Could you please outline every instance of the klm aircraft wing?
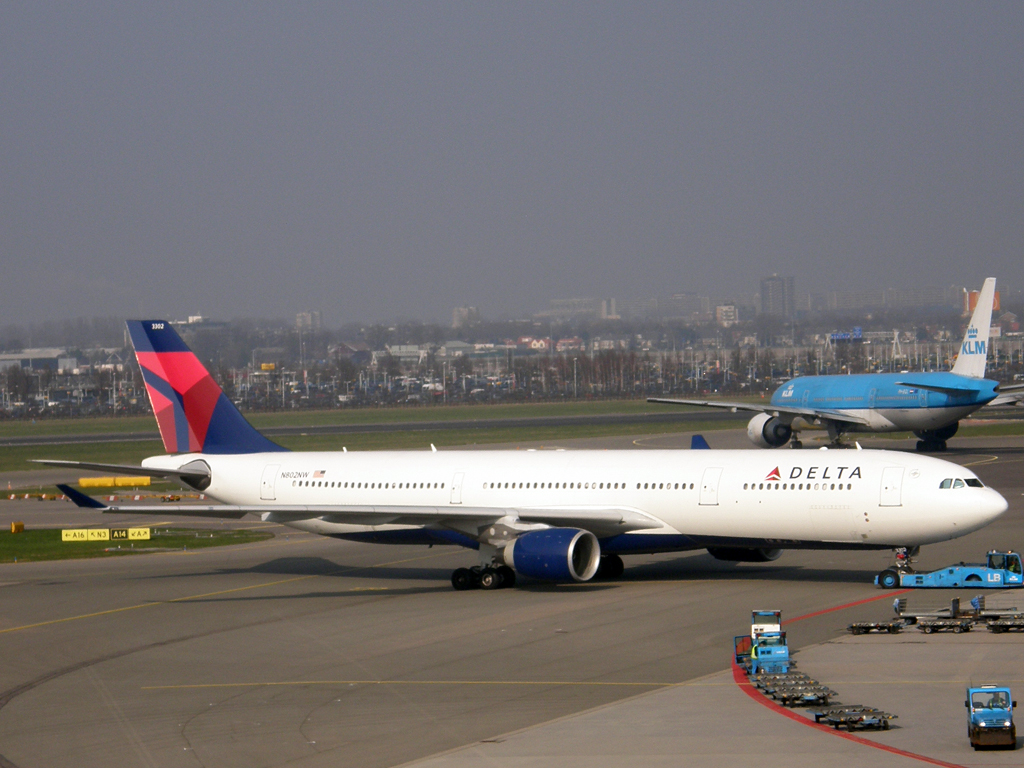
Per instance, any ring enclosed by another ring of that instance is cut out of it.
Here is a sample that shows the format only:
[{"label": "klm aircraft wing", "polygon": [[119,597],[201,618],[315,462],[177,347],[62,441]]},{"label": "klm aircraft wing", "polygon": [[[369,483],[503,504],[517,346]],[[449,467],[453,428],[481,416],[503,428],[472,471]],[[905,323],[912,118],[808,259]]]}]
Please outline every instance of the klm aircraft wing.
[{"label": "klm aircraft wing", "polygon": [[668,404],[688,405],[727,409],[735,412],[739,411],[762,412],[777,416],[788,415],[813,420],[819,419],[851,424],[866,425],[870,422],[865,418],[845,412],[829,409],[818,409],[789,406],[782,407],[768,403],[764,404],[718,401],[654,398],[647,398],[648,402]]},{"label": "klm aircraft wing", "polygon": [[273,504],[244,506],[234,505],[172,505],[168,504],[109,506],[67,485],[57,485],[59,489],[79,507],[110,513],[145,515],[179,515],[183,516],[239,519],[250,513],[267,522],[287,523],[304,520],[322,519],[326,522],[359,525],[419,525],[461,523],[485,526],[507,517],[530,523],[539,523],[553,526],[582,528],[602,537],[639,530],[663,528],[664,524],[656,519],[633,509],[624,508],[568,507],[511,508],[450,506],[294,505]]},{"label": "klm aircraft wing", "polygon": [[988,403],[986,407],[1002,405],[1018,404],[1024,401],[1024,384],[1016,385],[1000,385],[999,389],[999,393],[996,398]]}]

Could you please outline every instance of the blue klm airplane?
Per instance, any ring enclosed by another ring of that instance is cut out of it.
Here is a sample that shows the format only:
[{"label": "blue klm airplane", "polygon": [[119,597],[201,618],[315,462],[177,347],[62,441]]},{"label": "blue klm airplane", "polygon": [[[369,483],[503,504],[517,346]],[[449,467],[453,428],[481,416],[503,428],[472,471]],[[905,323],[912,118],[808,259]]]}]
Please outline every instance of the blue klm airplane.
[{"label": "blue klm airplane", "polygon": [[748,425],[748,437],[759,447],[778,447],[790,442],[793,448],[800,448],[799,431],[809,429],[826,429],[833,442],[837,444],[845,433],[911,431],[919,438],[918,451],[944,451],[947,440],[956,434],[960,420],[985,405],[1015,401],[1018,397],[1006,393],[1023,387],[1000,388],[999,382],[984,377],[996,279],[988,278],[985,282],[953,368],[948,372],[891,373],[803,376],[788,381],[773,394],[769,404],[650,398],[650,402],[694,405],[757,412]]}]

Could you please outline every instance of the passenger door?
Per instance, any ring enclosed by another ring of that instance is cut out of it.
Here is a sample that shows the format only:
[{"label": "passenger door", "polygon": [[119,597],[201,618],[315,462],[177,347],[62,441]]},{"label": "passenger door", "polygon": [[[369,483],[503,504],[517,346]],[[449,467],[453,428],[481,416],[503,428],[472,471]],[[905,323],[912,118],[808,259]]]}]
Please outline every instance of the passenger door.
[{"label": "passenger door", "polygon": [[710,467],[704,470],[702,479],[699,500],[699,505],[718,505],[718,490],[723,468]]},{"label": "passenger door", "polygon": [[273,465],[267,465],[264,470],[261,481],[260,496],[261,500],[276,500],[276,494],[275,488],[276,482],[276,478],[280,465],[277,464]]},{"label": "passenger door", "polygon": [[900,467],[884,467],[882,474],[879,506],[902,506],[901,493],[904,468]]},{"label": "passenger door", "polygon": [[451,504],[461,504],[462,500],[461,496],[464,476],[464,472],[457,472],[454,476],[452,482],[450,501]]}]

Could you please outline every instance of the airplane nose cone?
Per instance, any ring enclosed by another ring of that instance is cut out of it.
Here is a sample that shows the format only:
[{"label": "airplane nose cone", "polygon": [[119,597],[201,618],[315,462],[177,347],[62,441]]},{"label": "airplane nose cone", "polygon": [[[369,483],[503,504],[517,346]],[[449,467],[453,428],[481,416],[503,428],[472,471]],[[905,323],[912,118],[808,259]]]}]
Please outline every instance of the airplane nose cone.
[{"label": "airplane nose cone", "polygon": [[1008,510],[1008,503],[1002,495],[993,489],[989,488],[985,488],[986,493],[984,498],[980,500],[977,509],[979,519],[979,527],[989,524]]}]

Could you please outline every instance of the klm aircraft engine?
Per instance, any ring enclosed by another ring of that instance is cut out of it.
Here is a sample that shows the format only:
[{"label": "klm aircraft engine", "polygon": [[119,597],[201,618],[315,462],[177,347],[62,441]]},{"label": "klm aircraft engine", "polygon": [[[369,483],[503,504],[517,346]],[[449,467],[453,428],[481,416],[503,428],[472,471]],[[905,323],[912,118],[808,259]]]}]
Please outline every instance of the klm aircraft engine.
[{"label": "klm aircraft engine", "polygon": [[724,547],[707,547],[708,553],[717,560],[732,562],[770,562],[778,559],[784,551],[780,549],[758,548]]},{"label": "klm aircraft engine", "polygon": [[600,546],[594,534],[584,530],[569,528],[552,528],[525,533],[506,546],[503,551],[504,562],[518,573],[533,578],[557,581],[589,581],[596,573],[600,563]]},{"label": "klm aircraft engine", "polygon": [[767,413],[759,413],[750,420],[747,430],[749,439],[755,444],[763,448],[783,446],[789,441],[793,434],[791,426],[778,418]]}]

